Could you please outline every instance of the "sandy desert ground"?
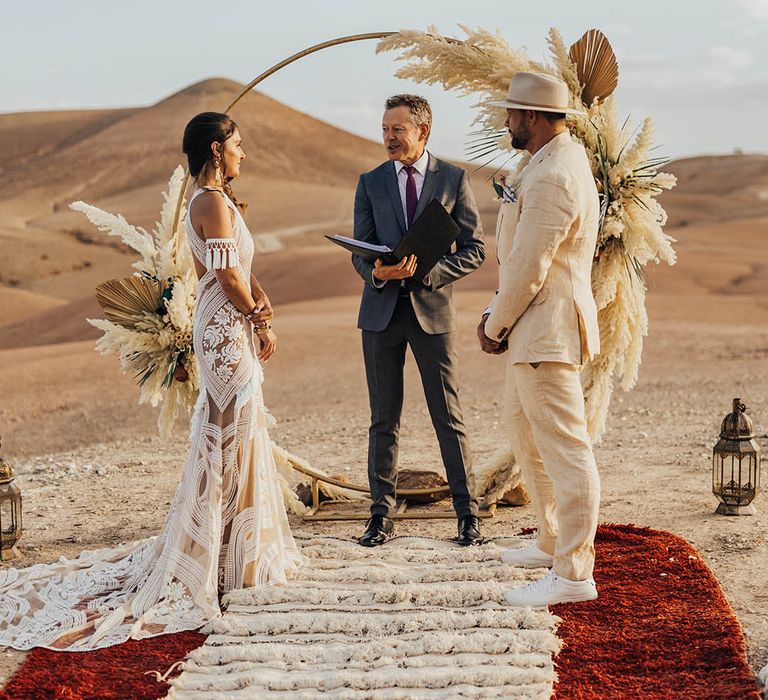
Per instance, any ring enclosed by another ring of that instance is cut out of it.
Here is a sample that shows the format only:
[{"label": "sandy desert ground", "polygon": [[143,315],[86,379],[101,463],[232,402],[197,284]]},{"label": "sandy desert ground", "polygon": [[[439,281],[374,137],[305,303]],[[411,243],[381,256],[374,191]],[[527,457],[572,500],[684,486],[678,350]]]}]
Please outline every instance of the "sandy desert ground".
[{"label": "sandy desert ground", "polygon": [[[201,82],[149,108],[0,116],[0,151],[10,154],[0,169],[6,187],[0,197],[0,454],[13,463],[24,495],[24,530],[19,567],[155,534],[161,526],[180,473],[187,442],[183,423],[170,441],[157,438],[153,410],[137,406],[133,381],[119,374],[116,359],[93,352],[95,332],[83,319],[100,316],[92,288],[107,278],[128,274],[132,256],[65,207],[72,199],[85,199],[149,228],[157,216],[163,184],[179,159],[177,137],[189,115],[221,105],[237,86],[227,80]],[[606,435],[596,449],[603,482],[602,521],[639,524],[671,531],[692,542],[716,574],[743,625],[754,670],[768,663],[768,550],[765,531],[768,493],[758,498],[756,517],[729,518],[713,515],[716,502],[710,491],[710,458],[721,420],[736,395],[748,404],[763,449],[768,440],[768,156],[697,157],[670,165],[681,185],[662,199],[671,217],[667,231],[677,239],[678,265],[648,270],[650,329],[638,384],[631,393],[616,392]],[[363,483],[368,406],[355,315],[360,284],[344,255],[323,242],[320,233],[350,231],[351,199],[357,174],[380,161],[379,147],[254,94],[236,116],[254,156],[237,191],[250,202],[249,224],[263,250],[254,267],[275,301],[279,351],[266,367],[265,396],[278,424],[274,437],[279,444],[326,470]],[[494,285],[493,254],[483,267],[455,288],[460,321],[462,401],[476,459],[481,460],[506,440],[498,409],[505,360],[482,355],[474,339],[474,325]],[[400,466],[440,470],[438,454],[415,368],[409,357]],[[530,507],[501,509],[483,525],[487,535],[502,537],[534,524]],[[399,522],[398,532],[453,537],[454,521]],[[495,205],[483,172],[473,179],[487,231],[493,231]],[[358,534],[361,524],[310,524],[292,516],[296,531]],[[8,650],[0,655],[0,685],[24,656]]]}]

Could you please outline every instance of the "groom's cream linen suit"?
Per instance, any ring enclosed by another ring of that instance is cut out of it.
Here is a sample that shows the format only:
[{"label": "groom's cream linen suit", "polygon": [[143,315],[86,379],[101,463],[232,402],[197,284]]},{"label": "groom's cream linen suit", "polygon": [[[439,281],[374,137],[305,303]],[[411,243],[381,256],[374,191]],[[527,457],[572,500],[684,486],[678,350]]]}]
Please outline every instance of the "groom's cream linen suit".
[{"label": "groom's cream linen suit", "polygon": [[485,332],[493,340],[507,339],[509,360],[505,398],[505,411],[512,448],[522,468],[538,520],[538,547],[554,556],[554,571],[569,580],[583,580],[592,576],[600,488],[599,479],[585,422],[583,396],[579,375],[581,364],[600,350],[597,312],[591,288],[591,270],[599,223],[599,200],[585,149],[564,131],[536,152],[521,174],[516,191],[517,201],[502,203],[497,224],[497,249],[500,268],[499,288],[488,310]]}]

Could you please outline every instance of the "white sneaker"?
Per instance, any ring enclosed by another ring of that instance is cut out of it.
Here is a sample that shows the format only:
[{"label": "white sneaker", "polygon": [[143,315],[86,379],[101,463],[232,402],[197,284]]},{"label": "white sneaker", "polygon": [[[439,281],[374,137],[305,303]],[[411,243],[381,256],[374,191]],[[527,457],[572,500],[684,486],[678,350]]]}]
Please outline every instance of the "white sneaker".
[{"label": "white sneaker", "polygon": [[572,581],[558,576],[554,571],[550,571],[544,578],[529,584],[524,588],[513,589],[506,592],[505,597],[508,604],[514,606],[546,607],[553,604],[594,600],[599,596],[593,578],[582,581]]},{"label": "white sneaker", "polygon": [[503,563],[529,568],[551,568],[554,562],[553,556],[542,551],[534,543],[525,547],[516,549],[507,549],[502,553],[501,558]]}]

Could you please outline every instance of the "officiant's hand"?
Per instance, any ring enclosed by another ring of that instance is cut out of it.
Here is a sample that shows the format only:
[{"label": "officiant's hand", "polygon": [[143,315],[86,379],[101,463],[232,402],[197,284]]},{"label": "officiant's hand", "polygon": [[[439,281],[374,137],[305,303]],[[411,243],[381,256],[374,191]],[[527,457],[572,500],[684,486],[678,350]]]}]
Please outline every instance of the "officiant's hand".
[{"label": "officiant's hand", "polygon": [[384,265],[381,259],[376,260],[373,272],[374,277],[382,281],[407,279],[414,275],[417,265],[417,260],[415,255],[411,255],[402,259],[398,264],[392,265]]},{"label": "officiant's hand", "polygon": [[485,324],[489,314],[484,314],[477,328],[477,334],[482,351],[489,354],[503,354],[508,348],[508,343],[506,339],[499,342],[490,339],[485,333]]}]

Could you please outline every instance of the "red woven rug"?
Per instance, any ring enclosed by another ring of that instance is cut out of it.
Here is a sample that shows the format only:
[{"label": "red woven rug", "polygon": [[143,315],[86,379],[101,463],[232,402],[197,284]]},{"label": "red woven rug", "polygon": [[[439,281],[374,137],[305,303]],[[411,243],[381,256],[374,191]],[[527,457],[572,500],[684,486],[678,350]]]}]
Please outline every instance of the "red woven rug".
[{"label": "red woven rug", "polygon": [[600,597],[593,602],[553,606],[552,612],[563,619],[557,631],[564,645],[555,662],[559,680],[555,687],[555,696],[561,700],[576,698],[599,699],[757,700],[761,697],[756,679],[747,662],[745,641],[741,627],[712,573],[686,541],[667,532],[621,525],[604,525],[599,528],[596,540],[597,555],[595,575]]},{"label": "red woven rug", "polygon": [[167,693],[168,685],[158,681],[153,671],[163,674],[176,662],[184,658],[188,652],[202,644],[206,636],[195,632],[181,632],[138,641],[134,640],[115,646],[91,652],[56,652],[44,649],[33,649],[0,694],[0,700],[124,700],[161,698]]},{"label": "red woven rug", "polygon": [[[554,693],[559,700],[637,699],[760,700],[756,679],[747,663],[743,633],[716,580],[689,544],[670,533],[619,525],[600,526],[597,537],[597,580],[601,597],[594,602],[556,606],[552,611],[563,619],[557,634],[565,644],[555,661],[559,677]],[[203,635],[189,632],[127,643],[97,652],[65,653],[34,649],[0,694],[0,700],[125,700],[163,697],[169,687],[146,672],[163,672],[206,639]]]}]

